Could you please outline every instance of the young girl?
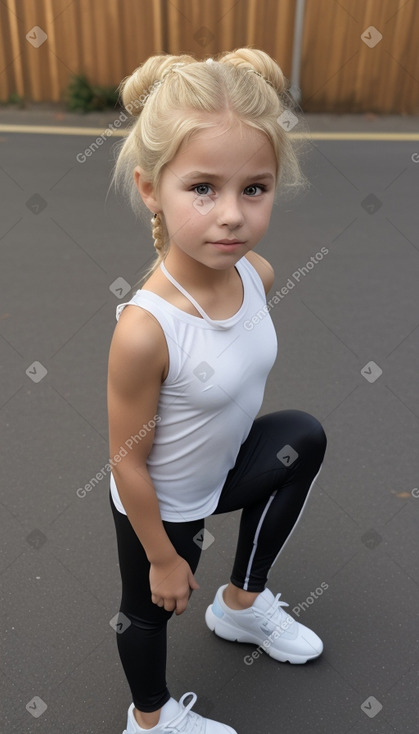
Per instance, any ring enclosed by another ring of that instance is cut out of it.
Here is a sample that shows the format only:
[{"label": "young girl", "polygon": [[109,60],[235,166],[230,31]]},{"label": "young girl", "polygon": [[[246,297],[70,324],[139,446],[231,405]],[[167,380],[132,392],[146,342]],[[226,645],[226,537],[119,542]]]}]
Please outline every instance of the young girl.
[{"label": "young girl", "polygon": [[179,702],[171,697],[165,679],[167,621],[186,610],[191,591],[199,588],[194,576],[201,552],[205,517],[243,508],[231,579],[218,589],[204,619],[209,628],[222,638],[261,645],[275,660],[301,664],[321,654],[323,645],[318,636],[283,611],[284,602],[265,587],[269,571],[292,531],[321,467],[326,447],[325,433],[317,419],[300,410],[283,410],[256,418],[262,403],[266,380],[275,360],[278,344],[265,298],[273,283],[273,268],[253,250],[267,230],[276,191],[299,186],[304,180],[292,143],[278,119],[284,111],[285,79],[278,65],[263,51],[245,48],[200,62],[189,56],[154,55],[122,82],[124,107],[138,117],[120,150],[112,179],[128,194],[135,212],[143,205],[152,216],[156,262],[129,303],[119,305],[109,359],[108,401],[111,456],[120,454],[111,478],[111,504],[116,530],[122,586],[121,615],[123,631],[117,633],[118,651],[133,697],[124,734],[146,731],[159,733],[219,734],[236,731],[229,726],[204,718],[191,710],[197,695],[187,692]]}]

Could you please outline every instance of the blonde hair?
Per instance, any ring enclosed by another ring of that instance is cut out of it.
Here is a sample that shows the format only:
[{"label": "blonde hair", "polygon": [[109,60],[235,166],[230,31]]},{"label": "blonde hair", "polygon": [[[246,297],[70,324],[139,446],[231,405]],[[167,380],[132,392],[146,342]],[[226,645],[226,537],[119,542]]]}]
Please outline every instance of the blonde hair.
[{"label": "blonde hair", "polygon": [[[203,120],[205,113],[228,112],[235,120],[264,132],[271,143],[277,160],[276,190],[281,196],[293,195],[308,187],[309,183],[300,167],[297,150],[301,153],[308,138],[305,121],[299,116],[298,138],[292,139],[277,119],[295,105],[287,90],[287,80],[277,63],[264,51],[247,47],[220,54],[217,58],[198,61],[190,55],[156,55],[149,58],[129,76],[123,79],[118,88],[124,108],[134,117],[126,138],[115,146],[117,157],[111,180],[128,200],[135,215],[142,220],[151,215],[140,196],[134,180],[134,167],[139,166],[142,170],[146,181],[150,181],[157,193],[164,167],[174,158],[182,143],[188,140],[194,133],[214,125]],[[167,255],[169,244],[163,212],[152,217],[152,234],[157,257],[142,279],[141,283],[152,274]]]}]

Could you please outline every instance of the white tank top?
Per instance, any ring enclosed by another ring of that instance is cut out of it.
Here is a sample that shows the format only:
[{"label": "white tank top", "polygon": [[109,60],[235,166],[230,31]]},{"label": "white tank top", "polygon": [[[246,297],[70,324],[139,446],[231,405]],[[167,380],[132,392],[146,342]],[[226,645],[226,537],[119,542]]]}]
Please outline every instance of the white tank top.
[{"label": "white tank top", "polygon": [[[277,355],[277,338],[267,305],[263,282],[255,269],[244,256],[235,264],[242,281],[244,294],[242,305],[235,315],[225,320],[213,320],[168,272],[162,262],[160,266],[166,276],[193,304],[202,317],[188,314],[151,291],[138,290],[129,302],[119,304],[116,310],[117,321],[124,306],[134,304],[151,313],[159,322],[165,334],[169,356],[169,372],[162,385],[157,409],[159,420],[156,426],[153,446],[147,460],[147,467],[155,488],[162,519],[173,522],[191,521],[207,517],[215,510],[228,472],[234,465],[241,445],[245,440],[262,404],[266,380]],[[126,515],[114,479],[111,473],[111,492],[116,508]]]}]

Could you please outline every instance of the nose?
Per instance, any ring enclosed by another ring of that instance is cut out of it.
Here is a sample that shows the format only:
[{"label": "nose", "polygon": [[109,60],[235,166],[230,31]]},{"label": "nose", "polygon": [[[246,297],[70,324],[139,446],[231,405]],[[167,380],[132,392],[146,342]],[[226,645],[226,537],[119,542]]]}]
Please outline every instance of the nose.
[{"label": "nose", "polygon": [[226,225],[231,229],[236,228],[244,223],[244,219],[241,205],[239,199],[234,194],[222,196],[218,199],[216,206],[217,214],[217,223],[221,226]]}]

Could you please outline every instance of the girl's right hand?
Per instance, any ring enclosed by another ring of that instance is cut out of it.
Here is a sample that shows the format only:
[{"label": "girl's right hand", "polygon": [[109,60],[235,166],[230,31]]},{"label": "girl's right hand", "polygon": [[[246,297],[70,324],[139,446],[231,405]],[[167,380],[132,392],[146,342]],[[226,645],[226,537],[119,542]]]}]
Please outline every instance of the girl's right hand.
[{"label": "girl's right hand", "polygon": [[149,576],[152,602],[168,611],[174,611],[178,615],[184,612],[187,606],[190,596],[192,590],[201,588],[196,581],[188,563],[181,556],[177,555],[170,562],[156,563],[151,563]]}]

